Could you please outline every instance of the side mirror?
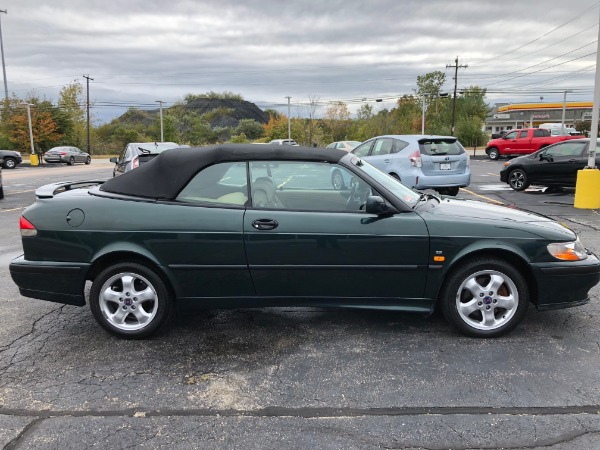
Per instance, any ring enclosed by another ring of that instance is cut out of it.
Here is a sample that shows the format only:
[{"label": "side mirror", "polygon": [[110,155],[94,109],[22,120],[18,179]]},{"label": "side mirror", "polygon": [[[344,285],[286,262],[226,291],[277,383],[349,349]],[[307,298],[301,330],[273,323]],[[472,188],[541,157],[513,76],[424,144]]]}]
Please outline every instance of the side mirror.
[{"label": "side mirror", "polygon": [[114,157],[113,157],[108,160],[112,163],[113,163],[117,164],[118,162],[118,158]]},{"label": "side mirror", "polygon": [[383,215],[391,215],[397,212],[395,208],[389,206],[382,197],[378,196],[368,196],[366,204],[366,209],[365,209],[368,214]]}]

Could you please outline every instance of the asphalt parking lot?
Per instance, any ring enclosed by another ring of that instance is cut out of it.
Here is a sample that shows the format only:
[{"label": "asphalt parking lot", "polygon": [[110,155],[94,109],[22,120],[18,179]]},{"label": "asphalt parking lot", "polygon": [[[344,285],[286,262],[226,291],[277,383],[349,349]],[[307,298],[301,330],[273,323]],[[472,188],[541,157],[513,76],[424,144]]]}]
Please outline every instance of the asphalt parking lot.
[{"label": "asphalt parking lot", "polygon": [[[62,180],[99,179],[111,177],[111,163],[96,158],[91,165],[26,167],[3,171],[6,198],[0,202],[0,405],[0,443],[5,449],[32,448],[234,448],[428,448],[506,448],[597,449],[600,435],[600,287],[592,289],[592,301],[583,307],[540,313],[531,308],[522,324],[509,335],[492,341],[462,337],[437,314],[431,317],[380,311],[351,311],[315,308],[285,308],[237,310],[181,310],[169,331],[146,341],[124,341],[108,335],[94,321],[88,308],[80,308],[22,298],[8,273],[8,262],[22,252],[17,220],[24,208],[34,200],[34,189],[43,184]],[[503,161],[472,160],[473,184],[459,193],[460,197],[524,208],[555,218],[577,232],[588,247],[600,255],[600,211],[573,209],[574,189],[549,191],[534,187],[520,193],[499,182],[498,173]]]}]

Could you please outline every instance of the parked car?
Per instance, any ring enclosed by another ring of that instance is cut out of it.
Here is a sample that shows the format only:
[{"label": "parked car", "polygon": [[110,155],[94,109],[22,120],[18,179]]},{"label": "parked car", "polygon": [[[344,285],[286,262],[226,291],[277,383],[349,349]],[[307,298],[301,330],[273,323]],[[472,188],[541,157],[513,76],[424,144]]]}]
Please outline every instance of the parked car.
[{"label": "parked car", "polygon": [[325,147],[328,148],[335,148],[347,151],[348,152],[352,150],[362,143],[358,141],[336,141],[338,142],[333,142]]},{"label": "parked car", "polygon": [[[531,184],[551,187],[568,187],[575,186],[577,178],[577,172],[587,166],[588,156],[589,139],[581,138],[580,139],[564,141],[547,147],[533,154],[519,157],[506,162],[500,173],[500,180],[509,184],[515,191],[522,191],[528,188]],[[596,156],[596,166],[600,167],[600,154],[597,149]]]},{"label": "parked car", "polygon": [[446,136],[400,135],[389,135],[372,138],[354,149],[352,153],[366,160],[379,169],[397,179],[410,188],[423,189],[434,189],[441,193],[455,196],[461,187],[469,186],[471,177],[470,158],[456,137]]},{"label": "parked car", "polygon": [[176,148],[181,148],[180,144],[173,142],[147,142],[143,143],[128,143],[119,157],[110,158],[110,162],[115,163],[115,167],[113,169],[113,177],[126,173],[142,165],[156,157],[159,154],[166,150]]},{"label": "parked car", "polygon": [[3,160],[2,167],[8,169],[12,169],[16,168],[16,166],[22,162],[22,157],[20,152],[11,150],[0,150],[0,156]]},{"label": "parked car", "polygon": [[542,148],[546,147],[555,143],[570,139],[576,139],[579,137],[567,135],[553,136],[550,130],[541,128],[525,128],[511,131],[499,139],[493,139],[488,142],[485,151],[491,160],[497,160],[502,156],[519,156],[533,153]]},{"label": "parked car", "polygon": [[269,142],[269,144],[274,145],[282,145],[299,146],[299,145],[295,140],[291,139],[274,139]]},{"label": "parked car", "polygon": [[43,158],[47,163],[65,163],[69,165],[73,165],[76,163],[80,163],[91,164],[91,157],[88,153],[84,152],[76,147],[68,146],[61,146],[59,147],[55,147],[44,153]]},{"label": "parked car", "polygon": [[[228,144],[196,149],[168,150],[140,168],[108,181],[60,182],[36,189],[37,201],[22,213],[20,225],[24,255],[10,262],[10,273],[23,296],[84,307],[86,279],[92,282],[88,300],[94,317],[103,328],[123,338],[141,338],[153,334],[167,322],[176,302],[195,302],[207,307],[308,306],[332,306],[430,313],[439,306],[450,323],[469,336],[494,337],[510,331],[522,320],[531,301],[540,311],[581,305],[589,301],[588,291],[600,281],[600,260],[583,246],[574,232],[547,217],[502,206],[440,197],[413,191],[355,155],[334,149],[287,149]],[[328,178],[332,167],[351,174],[356,179],[346,192],[333,189]]]}]

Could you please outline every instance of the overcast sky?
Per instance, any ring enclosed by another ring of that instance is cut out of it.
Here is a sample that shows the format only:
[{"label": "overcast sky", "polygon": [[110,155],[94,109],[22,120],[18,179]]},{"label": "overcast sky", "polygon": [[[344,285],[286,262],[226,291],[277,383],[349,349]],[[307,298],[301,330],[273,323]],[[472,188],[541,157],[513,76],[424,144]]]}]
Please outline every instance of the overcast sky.
[{"label": "overcast sky", "polygon": [[191,93],[232,91],[264,108],[287,109],[285,96],[292,96],[292,116],[299,114],[310,96],[318,96],[322,102],[344,100],[354,109],[365,99],[377,108],[392,107],[397,97],[414,92],[417,76],[439,69],[447,74],[446,90],[452,90],[454,70],[445,68],[456,59],[469,67],[459,69],[458,88],[476,85],[488,88],[488,102],[562,101],[562,90],[572,89],[568,100],[592,101],[598,32],[599,2],[594,0],[502,0],[416,0],[299,0],[295,1],[251,0],[169,0],[0,0],[0,8],[9,11],[1,20],[9,92],[23,98],[34,89],[37,95],[56,101],[61,86],[88,73],[95,80],[89,83],[95,121],[105,121],[123,112],[129,105],[145,109],[155,108],[155,100],[164,100],[167,106]]}]

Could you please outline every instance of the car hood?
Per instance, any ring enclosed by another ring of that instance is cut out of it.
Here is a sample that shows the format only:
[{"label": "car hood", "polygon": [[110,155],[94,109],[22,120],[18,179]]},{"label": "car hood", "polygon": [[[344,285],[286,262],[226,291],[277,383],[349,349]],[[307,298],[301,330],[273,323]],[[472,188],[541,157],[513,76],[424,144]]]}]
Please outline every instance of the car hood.
[{"label": "car hood", "polygon": [[423,214],[426,221],[434,218],[440,220],[448,219],[455,222],[487,224],[495,227],[504,229],[511,228],[518,229],[522,231],[526,229],[541,237],[552,239],[571,240],[577,238],[574,232],[550,218],[536,213],[512,207],[495,205],[472,200],[451,199],[444,196],[440,203]]}]

